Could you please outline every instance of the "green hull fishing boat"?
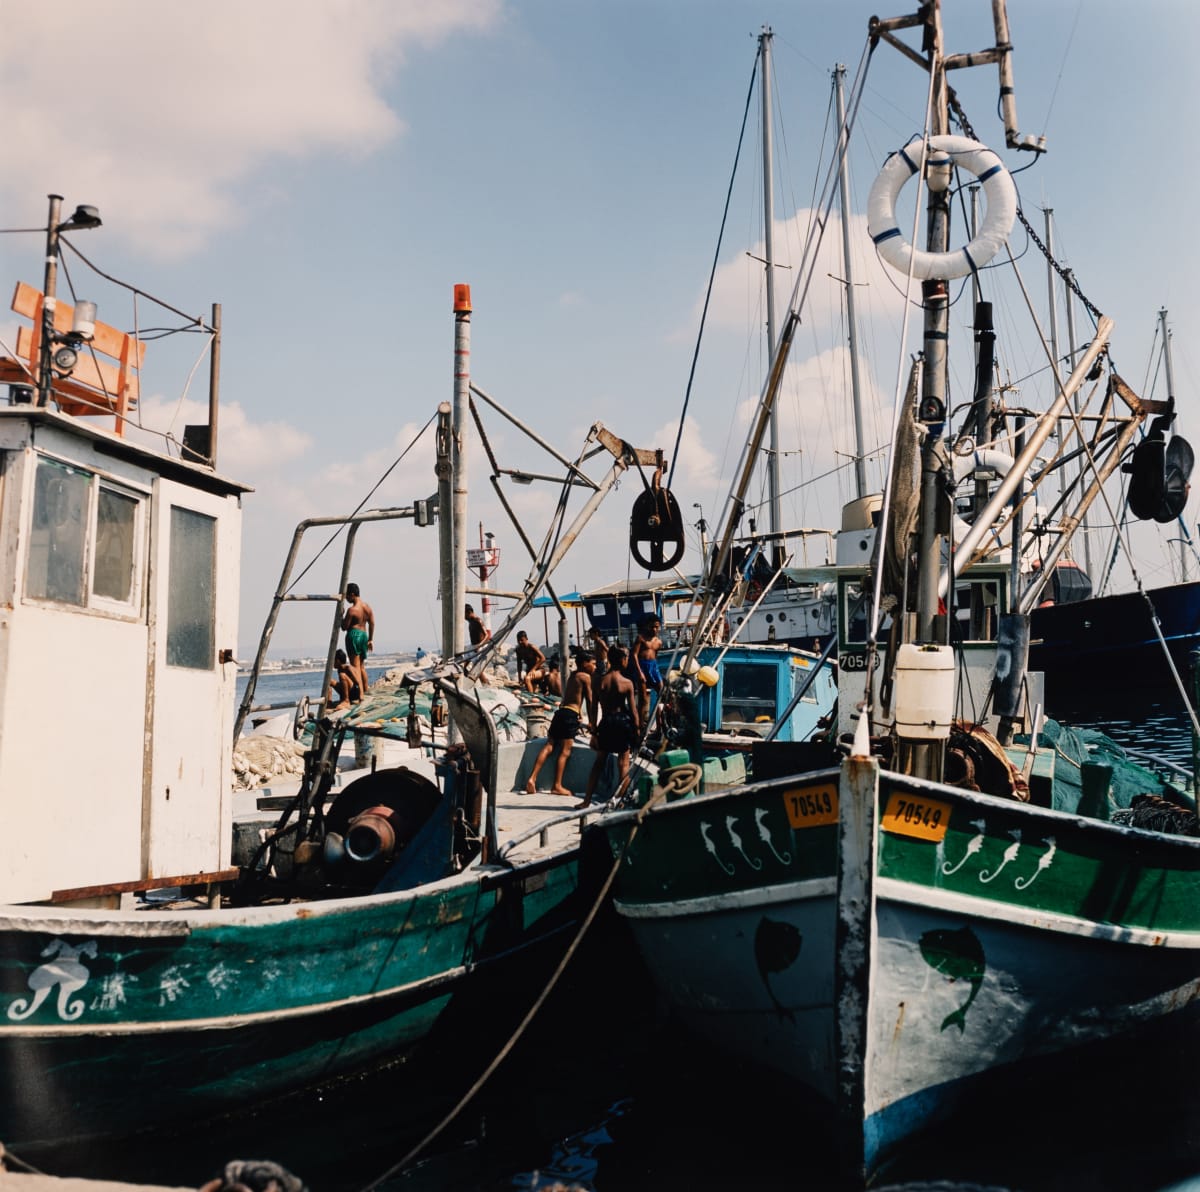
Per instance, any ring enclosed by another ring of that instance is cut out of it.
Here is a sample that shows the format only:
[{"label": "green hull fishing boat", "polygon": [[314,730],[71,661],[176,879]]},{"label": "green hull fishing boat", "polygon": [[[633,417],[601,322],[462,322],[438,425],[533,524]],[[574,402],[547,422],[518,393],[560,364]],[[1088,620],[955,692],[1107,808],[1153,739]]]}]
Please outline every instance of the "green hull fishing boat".
[{"label": "green hull fishing boat", "polygon": [[[54,272],[42,291],[19,285],[15,307],[30,320],[0,371],[11,400],[0,412],[0,590],[6,611],[0,643],[0,797],[9,845],[0,886],[0,1138],[16,1155],[42,1155],[60,1145],[198,1120],[411,1056],[460,999],[498,988],[528,1007],[567,948],[583,909],[579,814],[552,798],[506,799],[504,785],[541,742],[485,740],[479,725],[492,719],[472,680],[446,682],[457,743],[436,748],[409,733],[406,765],[374,766],[339,787],[338,759],[346,732],[371,733],[372,725],[320,714],[300,782],[263,800],[233,791],[234,695],[242,486],[216,472],[214,367],[210,425],[188,428],[182,453],[126,433],[135,414],[144,344],[96,319],[93,304],[52,303]],[[69,746],[52,716],[44,643],[72,658],[73,716]],[[638,453],[597,426],[589,438],[608,436],[610,471],[588,486],[589,502],[568,531],[567,544]],[[446,450],[466,429],[465,399],[454,423],[449,402],[438,413],[436,473],[450,492],[458,464]],[[82,207],[66,221],[51,196],[48,260],[75,231],[100,224],[94,209]],[[536,563],[512,615],[522,616],[568,548],[561,546]],[[452,614],[445,655],[461,650],[462,573],[446,562]],[[433,521],[429,501],[356,517]],[[501,1046],[510,1022],[493,1041],[489,1015],[473,1016],[470,1046]],[[469,294],[456,293],[456,350],[469,332]],[[194,321],[218,354],[219,307]],[[571,778],[581,784],[591,757],[581,745]],[[337,590],[330,664],[345,600]]]},{"label": "green hull fishing boat", "polygon": [[[600,820],[619,868],[613,895],[665,1003],[689,1030],[727,1055],[785,1075],[800,1110],[815,1104],[830,1122],[845,1185],[863,1187],[924,1136],[935,1167],[937,1130],[967,1106],[1035,1080],[1055,1082],[1084,1058],[1145,1039],[1141,1068],[1200,1046],[1200,831],[1192,787],[1137,766],[1112,743],[1047,720],[1041,676],[1027,669],[1030,615],[1071,536],[1062,530],[1047,547],[1035,492],[1074,450],[1087,464],[1057,525],[1078,526],[1109,474],[1125,465],[1157,521],[1173,519],[1185,497],[1191,450],[1172,430],[1173,404],[1141,400],[1113,370],[1106,351],[1113,323],[1097,311],[1089,344],[1071,357],[1065,378],[1052,357],[1050,408],[1012,437],[996,381],[989,291],[1000,284],[987,261],[1003,253],[1018,207],[1006,162],[979,143],[946,80],[950,68],[998,64],[1007,149],[1043,152],[1044,143],[1017,133],[1010,39],[1004,2],[993,4],[996,45],[973,54],[947,55],[937,0],[914,16],[870,22],[870,47],[897,46],[929,71],[930,127],[886,162],[869,199],[868,227],[878,252],[910,288],[925,320],[924,339],[905,388],[899,366],[893,445],[886,492],[848,505],[833,564],[818,577],[836,588],[837,712],[829,732],[787,742],[774,728],[752,746],[746,782],[731,788],[705,782],[710,731],[694,662],[701,632],[663,691],[666,754],[656,780],[635,774],[624,806]],[[721,532],[711,552],[700,626],[720,621],[727,605],[730,552],[818,253],[811,242],[796,270],[795,290]],[[975,400],[951,411],[947,375],[949,279],[975,281]],[[913,177],[927,190],[929,251],[911,250],[895,218],[896,192]],[[979,184],[987,209],[967,247],[952,250],[950,196]],[[832,163],[813,237],[828,223],[842,162]],[[865,81],[863,69],[837,139],[843,157]],[[1006,1116],[975,1114],[965,1128],[999,1138]],[[1119,1088],[1075,1090],[1110,1113]],[[902,41],[911,26],[924,34],[920,52]],[[1064,440],[1047,464],[1051,434]],[[1132,449],[1140,429],[1152,450]],[[1074,412],[1099,405],[1086,424]],[[949,133],[951,110],[965,135]]]}]

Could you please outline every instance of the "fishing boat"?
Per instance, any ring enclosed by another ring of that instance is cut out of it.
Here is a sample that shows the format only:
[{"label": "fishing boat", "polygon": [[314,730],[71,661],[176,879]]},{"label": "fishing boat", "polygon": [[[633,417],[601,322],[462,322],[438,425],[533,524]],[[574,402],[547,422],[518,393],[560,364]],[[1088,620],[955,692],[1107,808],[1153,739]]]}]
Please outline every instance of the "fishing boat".
[{"label": "fishing boat", "polygon": [[[582,907],[579,816],[552,799],[505,800],[494,769],[522,765],[531,743],[494,750],[482,772],[467,747],[414,748],[407,765],[372,765],[356,780],[334,789],[335,762],[347,725],[322,713],[298,787],[280,810],[231,788],[241,507],[249,488],[218,472],[216,428],[220,307],[185,324],[207,338],[212,365],[209,422],[186,429],[182,450],[147,443],[137,415],[145,342],[96,319],[95,304],[55,296],[57,254],[77,230],[100,226],[95,208],[82,207],[64,221],[59,196],[51,196],[44,286],[18,285],[15,308],[31,321],[0,368],[10,399],[0,411],[4,611],[0,656],[4,732],[0,738],[0,797],[10,845],[0,885],[0,1138],[17,1155],[42,1156],[64,1144],[198,1121],[368,1068],[410,1060],[463,998],[540,993],[546,965],[562,955]],[[443,402],[438,425],[443,486],[450,490],[458,466],[449,449],[467,418]],[[70,726],[50,714],[61,679],[47,659],[47,642],[72,664]],[[615,448],[607,478],[590,483],[590,512],[633,460],[633,449],[596,427]],[[453,599],[445,655],[461,652],[461,573],[446,562]],[[522,604],[536,597],[566,548],[562,546],[528,578]],[[456,346],[470,320],[469,292],[456,293]],[[489,1041],[490,1015],[471,1018],[473,1047]],[[426,501],[400,511],[407,522],[432,520]],[[465,726],[482,705],[468,698],[455,710]],[[438,529],[454,544],[447,496]],[[331,597],[340,614],[344,586]]]},{"label": "fishing boat", "polygon": [[[1200,1044],[1200,832],[1192,792],[1132,763],[1113,743],[1052,721],[1039,674],[1027,669],[1030,617],[1071,537],[1062,532],[1033,575],[1013,522],[1047,470],[1033,465],[1060,421],[1079,426],[1072,404],[1086,384],[1102,397],[1100,425],[1088,438],[1088,475],[1062,525],[1076,524],[1147,421],[1163,448],[1139,478],[1157,509],[1169,485],[1163,465],[1174,406],[1142,399],[1112,370],[1106,351],[1113,324],[1097,310],[1094,335],[1065,378],[1056,371],[1054,401],[1010,453],[979,432],[974,409],[960,427],[950,417],[946,385],[949,279],[967,277],[986,293],[1018,210],[1006,161],[979,140],[947,82],[947,70],[996,65],[1006,148],[1042,153],[1045,144],[1018,131],[1011,41],[1004,0],[994,3],[995,44],[968,54],[947,54],[937,0],[913,16],[870,21],[869,46],[894,46],[929,73],[928,129],[887,160],[870,196],[869,227],[877,248],[908,286],[920,281],[924,349],[905,379],[900,368],[889,483],[873,514],[841,531],[835,568],[839,700],[832,759],[765,739],[753,745],[752,783],[730,789],[677,791],[667,770],[599,821],[619,862],[613,897],[665,1002],[691,1032],[728,1055],[783,1074],[802,1108],[826,1115],[847,1187],[865,1186],[926,1137],[925,1169],[937,1166],[937,1131],[971,1105],[970,1131],[1004,1129],[1014,1105],[979,1112],[990,1096],[1063,1079],[1075,1064],[1120,1042],[1142,1041],[1141,1066]],[[812,265],[806,257],[763,392],[746,456],[760,447]],[[728,501],[700,622],[722,601],[725,566],[744,507],[746,468]],[[951,207],[956,171],[982,186],[987,210],[962,249],[952,249]],[[929,233],[925,252],[911,247],[895,218],[895,195],[914,177],[925,190]],[[982,293],[975,307],[976,392],[991,396],[991,323]],[[701,696],[686,657],[663,698],[683,715]],[[1107,1113],[1120,1090],[1052,1085],[1062,1096],[1091,1097]],[[843,155],[866,78],[860,73],[837,146]],[[920,51],[904,42],[905,28],[922,33]],[[969,485],[970,501],[954,502],[956,484]],[[963,135],[949,133],[953,111]]]}]

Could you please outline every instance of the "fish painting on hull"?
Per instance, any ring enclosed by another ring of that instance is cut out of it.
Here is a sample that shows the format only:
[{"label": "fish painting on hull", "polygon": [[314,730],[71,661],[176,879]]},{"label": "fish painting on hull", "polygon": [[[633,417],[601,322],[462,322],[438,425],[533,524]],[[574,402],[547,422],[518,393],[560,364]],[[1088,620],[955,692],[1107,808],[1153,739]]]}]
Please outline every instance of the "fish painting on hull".
[{"label": "fish painting on hull", "polygon": [[760,977],[780,1017],[794,1021],[794,1014],[782,1004],[771,987],[770,975],[781,973],[794,964],[799,957],[803,942],[803,937],[797,928],[791,924],[763,917],[756,929],[754,943],[755,957]]},{"label": "fish painting on hull", "polygon": [[965,1003],[942,1021],[941,1030],[945,1031],[950,1025],[956,1025],[961,1033],[965,1032],[966,1012],[977,996],[986,970],[986,960],[981,943],[970,929],[965,927],[957,930],[936,930],[923,933],[919,942],[922,957],[931,968],[954,981],[961,979],[970,982],[971,990]]}]

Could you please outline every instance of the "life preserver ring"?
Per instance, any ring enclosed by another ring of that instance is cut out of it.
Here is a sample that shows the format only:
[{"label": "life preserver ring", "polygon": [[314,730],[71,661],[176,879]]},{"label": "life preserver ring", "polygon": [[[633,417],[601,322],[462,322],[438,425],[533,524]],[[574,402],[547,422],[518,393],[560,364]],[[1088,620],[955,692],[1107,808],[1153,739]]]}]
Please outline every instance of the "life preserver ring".
[{"label": "life preserver ring", "polygon": [[970,138],[953,134],[930,137],[927,164],[935,154],[948,154],[953,163],[971,171],[983,186],[987,204],[980,232],[964,247],[950,252],[931,252],[914,249],[903,237],[895,217],[895,201],[905,182],[920,168],[923,137],[916,137],[887,160],[871,188],[868,200],[868,231],[881,257],[895,269],[907,275],[910,269],[915,279],[951,279],[966,276],[992,259],[1005,243],[1015,220],[1017,201],[1014,181],[996,153]]}]

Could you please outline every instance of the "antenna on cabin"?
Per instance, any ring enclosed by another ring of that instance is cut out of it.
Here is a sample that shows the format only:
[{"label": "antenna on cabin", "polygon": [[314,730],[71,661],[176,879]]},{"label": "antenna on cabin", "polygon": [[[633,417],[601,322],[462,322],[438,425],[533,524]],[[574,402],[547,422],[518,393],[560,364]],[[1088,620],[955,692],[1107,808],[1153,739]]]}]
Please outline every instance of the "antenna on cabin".
[{"label": "antenna on cabin", "polygon": [[[37,381],[37,406],[49,406],[55,369],[61,374],[69,373],[77,363],[79,345],[93,336],[96,308],[94,303],[80,303],[76,310],[72,330],[65,334],[55,331],[56,289],[60,234],[65,231],[92,229],[103,225],[96,206],[80,204],[67,220],[60,222],[62,195],[50,194],[49,203],[42,313],[42,330]],[[80,312],[79,307],[90,307],[89,311]],[[54,343],[64,345],[54,351]]]}]

